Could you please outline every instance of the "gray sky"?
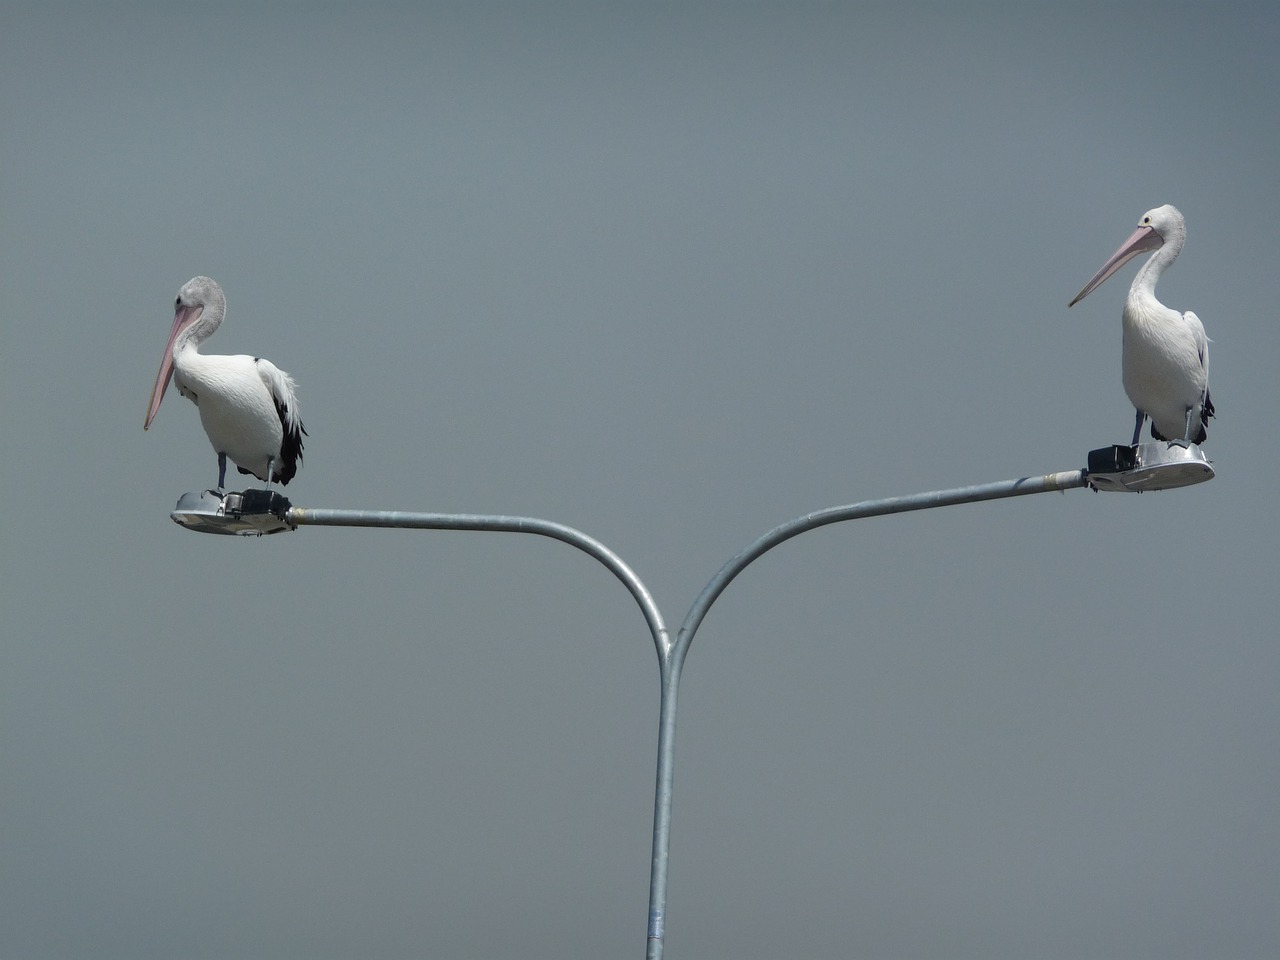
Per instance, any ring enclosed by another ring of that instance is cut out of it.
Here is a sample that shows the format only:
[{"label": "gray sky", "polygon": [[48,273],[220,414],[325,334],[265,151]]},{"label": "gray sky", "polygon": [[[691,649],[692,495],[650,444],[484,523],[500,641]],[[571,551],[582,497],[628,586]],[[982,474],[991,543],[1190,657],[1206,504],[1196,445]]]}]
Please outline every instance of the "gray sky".
[{"label": "gray sky", "polygon": [[1175,202],[1188,217],[1189,245],[1158,291],[1165,303],[1200,314],[1213,341],[1212,484],[1142,497],[1080,491],[840,525],[788,542],[743,574],[711,612],[691,651],[682,691],[667,939],[670,958],[1261,958],[1280,954],[1280,647],[1277,643],[1276,357],[1280,9],[1273,4],[757,5],[43,4],[0,13],[0,433],[5,511],[0,656],[0,954],[16,958],[636,957],[644,950],[657,707],[656,659],[639,611],[606,571],[562,544],[510,535],[309,529],[256,541],[192,535],[167,519],[179,494],[213,484],[217,464],[191,405],[172,392],[149,433],[141,426],[179,285],[203,273],[225,286],[229,317],[206,350],[267,356],[297,377],[310,440],[289,496],[299,505],[524,514],[565,522],[605,541],[635,568],[674,623],[727,557],[773,525],[825,505],[1083,467],[1088,449],[1128,439],[1133,413],[1119,382],[1120,312],[1132,265],[1070,312],[1065,305],[1150,207]]}]

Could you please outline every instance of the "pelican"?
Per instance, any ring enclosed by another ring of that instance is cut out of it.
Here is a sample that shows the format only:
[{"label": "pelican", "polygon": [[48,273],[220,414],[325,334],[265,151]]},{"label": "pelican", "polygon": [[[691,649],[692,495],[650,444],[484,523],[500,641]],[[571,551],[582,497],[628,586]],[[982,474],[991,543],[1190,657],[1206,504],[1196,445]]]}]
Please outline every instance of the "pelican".
[{"label": "pelican", "polygon": [[1185,242],[1185,220],[1179,209],[1167,204],[1144,213],[1136,230],[1097,272],[1068,306],[1074,306],[1136,255],[1154,251],[1132,282],[1123,312],[1122,378],[1125,390],[1137,412],[1132,444],[1137,446],[1144,421],[1150,417],[1152,438],[1164,441],[1180,438],[1183,443],[1203,443],[1207,437],[1207,420],[1215,414],[1208,387],[1208,340],[1202,323],[1193,312],[1179,313],[1156,300],[1155,287],[1164,270],[1176,260]]},{"label": "pelican", "polygon": [[252,474],[269,485],[273,479],[285,486],[294,476],[302,457],[304,427],[300,419],[293,378],[267,360],[243,355],[233,356],[202,355],[198,348],[220,326],[225,314],[225,297],[219,285],[209,277],[197,276],[182,286],[176,298],[173,324],[152,392],[144,429],[148,429],[157,413],[171,378],[181,394],[198,406],[201,422],[218,456],[218,490],[224,488],[227,459],[234,461],[240,474]]}]

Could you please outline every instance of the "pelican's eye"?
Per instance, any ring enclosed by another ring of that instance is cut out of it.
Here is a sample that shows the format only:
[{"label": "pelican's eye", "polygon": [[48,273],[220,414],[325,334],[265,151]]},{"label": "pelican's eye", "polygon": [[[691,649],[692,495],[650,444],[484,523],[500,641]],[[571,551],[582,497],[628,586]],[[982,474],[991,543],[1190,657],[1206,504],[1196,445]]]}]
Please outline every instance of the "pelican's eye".
[{"label": "pelican's eye", "polygon": [[1148,224],[1151,222],[1151,218],[1148,216],[1144,216],[1143,220],[1143,224]]}]

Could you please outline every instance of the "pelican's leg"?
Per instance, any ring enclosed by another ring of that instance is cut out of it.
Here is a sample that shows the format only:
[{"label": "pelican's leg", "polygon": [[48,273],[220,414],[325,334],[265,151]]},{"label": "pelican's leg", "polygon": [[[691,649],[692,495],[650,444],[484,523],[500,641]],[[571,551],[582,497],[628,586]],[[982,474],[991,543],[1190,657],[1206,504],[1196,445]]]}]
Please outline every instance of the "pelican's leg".
[{"label": "pelican's leg", "polygon": [[265,488],[269,491],[273,475],[274,458],[269,458],[266,473],[266,484]]},{"label": "pelican's leg", "polygon": [[1131,445],[1136,446],[1139,444],[1141,430],[1146,417],[1145,413],[1140,409],[1136,411],[1135,426],[1133,438]]},{"label": "pelican's leg", "polygon": [[1186,415],[1186,421],[1184,437],[1184,443],[1191,443],[1191,427],[1193,414],[1195,410],[1194,406],[1187,408]]},{"label": "pelican's leg", "polygon": [[218,452],[218,458],[219,472],[217,488],[220,492],[224,488],[227,459],[225,452]]}]

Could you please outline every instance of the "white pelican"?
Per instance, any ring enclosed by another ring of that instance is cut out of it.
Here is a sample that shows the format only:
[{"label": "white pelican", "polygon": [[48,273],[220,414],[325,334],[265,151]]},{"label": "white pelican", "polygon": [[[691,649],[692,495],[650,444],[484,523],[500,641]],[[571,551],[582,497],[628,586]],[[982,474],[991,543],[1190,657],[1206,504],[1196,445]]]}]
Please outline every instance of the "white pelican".
[{"label": "white pelican", "polygon": [[1155,286],[1163,271],[1175,261],[1185,242],[1185,220],[1173,205],[1164,205],[1144,213],[1136,230],[1107,261],[1068,306],[1074,306],[1132,258],[1147,251],[1155,251],[1133,280],[1123,311],[1122,377],[1125,391],[1137,410],[1133,443],[1137,445],[1144,420],[1150,416],[1152,438],[1165,441],[1178,438],[1185,442],[1203,443],[1207,437],[1207,419],[1215,415],[1208,387],[1208,340],[1202,323],[1193,312],[1180,313],[1162,304],[1155,298]]},{"label": "white pelican", "polygon": [[220,326],[225,314],[225,298],[221,287],[209,277],[197,276],[182,286],[176,298],[174,321],[153,389],[144,429],[148,428],[156,415],[171,377],[181,394],[197,405],[203,426],[217,454],[219,470],[218,489],[223,489],[228,456],[242,474],[251,474],[269,483],[274,479],[284,486],[293,478],[302,459],[302,436],[307,433],[300,419],[293,378],[267,360],[248,356],[207,356],[199,353],[199,346]]}]

